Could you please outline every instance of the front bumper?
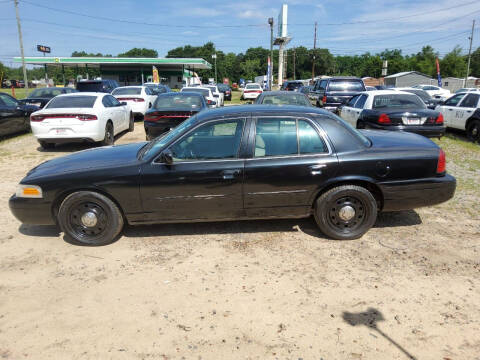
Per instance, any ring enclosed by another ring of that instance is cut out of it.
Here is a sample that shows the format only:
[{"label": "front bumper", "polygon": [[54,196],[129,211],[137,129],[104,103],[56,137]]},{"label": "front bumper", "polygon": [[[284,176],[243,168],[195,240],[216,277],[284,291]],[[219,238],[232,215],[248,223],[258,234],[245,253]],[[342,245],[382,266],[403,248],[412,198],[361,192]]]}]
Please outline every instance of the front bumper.
[{"label": "front bumper", "polygon": [[403,125],[385,126],[374,124],[369,123],[368,126],[374,129],[394,131],[401,131],[415,133],[426,137],[433,138],[439,138],[444,136],[446,130],[446,126],[424,126],[426,125],[414,126],[411,125],[407,126]]},{"label": "front bumper", "polygon": [[19,221],[25,224],[44,225],[54,225],[55,221],[52,215],[52,203],[44,199],[30,198],[20,198],[13,194],[9,200],[9,206],[12,213]]},{"label": "front bumper", "polygon": [[382,192],[384,198],[383,211],[392,211],[409,210],[421,207],[436,205],[447,201],[453,197],[456,189],[456,179],[447,173],[445,176],[439,177],[412,180],[381,183],[378,184]]}]

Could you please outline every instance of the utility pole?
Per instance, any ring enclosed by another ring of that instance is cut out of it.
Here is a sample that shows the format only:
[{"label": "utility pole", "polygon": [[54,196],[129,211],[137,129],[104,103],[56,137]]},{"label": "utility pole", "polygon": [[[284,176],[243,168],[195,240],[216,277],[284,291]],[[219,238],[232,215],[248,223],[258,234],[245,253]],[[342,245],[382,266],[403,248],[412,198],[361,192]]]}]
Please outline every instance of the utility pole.
[{"label": "utility pole", "polygon": [[274,20],[272,17],[268,19],[268,22],[270,26],[270,75],[268,80],[269,84],[269,90],[272,91],[273,81],[273,28]]},{"label": "utility pole", "polygon": [[296,50],[294,46],[293,51],[293,80],[296,80]]},{"label": "utility pole", "polygon": [[217,55],[216,53],[212,55],[212,58],[214,58],[215,76],[215,80],[214,78],[215,83],[217,83]]},{"label": "utility pole", "polygon": [[475,20],[473,20],[471,34],[469,38],[470,41],[468,58],[467,67],[467,71],[464,84],[464,87],[467,87],[467,83],[470,69],[471,55],[472,44],[474,31],[475,24]]},{"label": "utility pole", "polygon": [[314,39],[313,55],[312,70],[312,82],[314,81],[315,73],[315,68],[316,50],[316,46],[317,28],[317,22],[315,22]]},{"label": "utility pole", "polygon": [[14,2],[16,14],[17,25],[19,38],[20,49],[22,61],[23,73],[25,88],[26,95],[28,95],[28,82],[25,63],[24,55],[23,40],[20,20],[18,8],[18,0],[14,0]]}]

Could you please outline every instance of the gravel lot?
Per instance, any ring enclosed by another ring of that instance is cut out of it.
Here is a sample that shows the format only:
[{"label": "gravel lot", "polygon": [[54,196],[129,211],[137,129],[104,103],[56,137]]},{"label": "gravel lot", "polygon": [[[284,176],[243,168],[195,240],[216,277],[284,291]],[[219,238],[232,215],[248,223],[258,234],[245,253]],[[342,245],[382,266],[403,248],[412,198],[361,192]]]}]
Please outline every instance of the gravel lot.
[{"label": "gravel lot", "polygon": [[[48,159],[86,148],[81,145],[60,147],[50,152],[41,151],[33,137],[27,134],[0,142],[1,200],[3,215],[0,219],[0,359],[356,359],[480,359],[480,146],[468,143],[457,134],[440,141],[447,153],[448,170],[459,180],[456,197],[446,204],[407,212],[380,215],[375,227],[360,240],[341,242],[325,239],[317,229],[312,219],[146,226],[127,228],[123,237],[112,245],[96,248],[75,246],[66,242],[55,227],[23,226],[10,214],[7,203],[17,184],[30,168]],[[116,143],[144,140],[143,125],[137,122],[135,132],[122,136]]]}]

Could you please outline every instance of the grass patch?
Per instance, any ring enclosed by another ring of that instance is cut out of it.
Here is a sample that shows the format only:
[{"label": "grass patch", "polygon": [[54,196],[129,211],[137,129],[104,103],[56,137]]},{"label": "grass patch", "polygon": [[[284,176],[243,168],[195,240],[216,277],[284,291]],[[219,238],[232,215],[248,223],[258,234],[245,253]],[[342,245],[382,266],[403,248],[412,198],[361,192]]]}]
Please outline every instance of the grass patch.
[{"label": "grass patch", "polygon": [[[26,89],[22,88],[16,88],[15,91],[15,97],[18,99],[22,99],[26,97]],[[13,96],[12,94],[12,90],[11,89],[3,88],[1,90],[0,88],[0,92],[6,93]],[[33,89],[29,89],[29,93],[33,91]]]},{"label": "grass patch", "polygon": [[230,101],[226,101],[225,104],[238,105],[245,104],[249,103],[247,101],[239,99],[241,98],[242,91],[232,91],[232,100]]}]

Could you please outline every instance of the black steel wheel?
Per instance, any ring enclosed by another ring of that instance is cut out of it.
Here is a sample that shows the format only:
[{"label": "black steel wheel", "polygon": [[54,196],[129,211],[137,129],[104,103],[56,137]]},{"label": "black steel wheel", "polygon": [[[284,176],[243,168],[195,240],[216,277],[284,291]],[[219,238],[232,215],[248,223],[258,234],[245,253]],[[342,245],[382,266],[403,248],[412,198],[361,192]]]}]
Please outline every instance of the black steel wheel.
[{"label": "black steel wheel", "polygon": [[133,113],[130,113],[129,126],[128,132],[129,130],[129,132],[133,132],[134,130],[134,118]]},{"label": "black steel wheel", "polygon": [[474,142],[480,142],[480,120],[474,120],[468,124],[466,131],[468,139]]},{"label": "black steel wheel", "polygon": [[363,235],[374,225],[377,215],[377,204],[375,199],[371,193],[366,189],[362,187],[354,185],[342,185],[344,186],[335,187],[324,193],[317,199],[314,213],[317,224],[322,232],[326,235],[337,240],[348,240],[360,238]]},{"label": "black steel wheel", "polygon": [[87,191],[80,191],[67,196],[62,203],[59,210],[57,218],[60,227],[68,239],[76,243],[96,246],[108,244],[116,240],[122,229],[124,224],[123,217],[117,205],[107,197],[99,193]]},{"label": "black steel wheel", "polygon": [[102,141],[102,145],[106,146],[109,145],[113,145],[114,143],[114,129],[113,125],[110,121],[106,123],[104,140]]}]

